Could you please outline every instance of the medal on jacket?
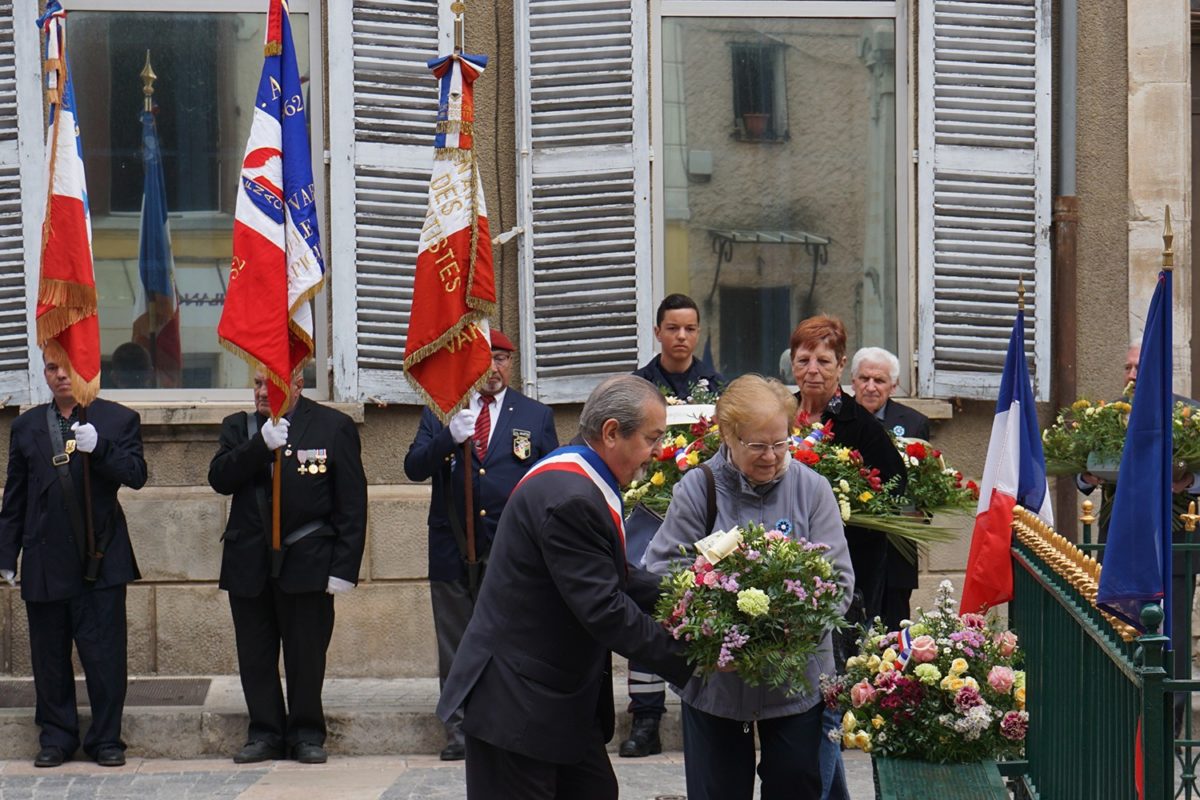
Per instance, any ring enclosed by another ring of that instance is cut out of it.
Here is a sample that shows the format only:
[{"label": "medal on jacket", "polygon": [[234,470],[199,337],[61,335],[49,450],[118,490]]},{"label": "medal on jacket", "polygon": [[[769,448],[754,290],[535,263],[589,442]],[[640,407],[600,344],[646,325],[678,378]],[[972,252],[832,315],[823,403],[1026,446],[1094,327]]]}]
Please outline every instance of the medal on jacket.
[{"label": "medal on jacket", "polygon": [[75,439],[67,439],[64,444],[64,448],[65,454],[69,455],[75,452],[77,444]]},{"label": "medal on jacket", "polygon": [[531,432],[527,430],[516,429],[514,428],[512,432],[512,451],[515,457],[521,460],[525,460],[529,458],[532,452],[531,439]]}]

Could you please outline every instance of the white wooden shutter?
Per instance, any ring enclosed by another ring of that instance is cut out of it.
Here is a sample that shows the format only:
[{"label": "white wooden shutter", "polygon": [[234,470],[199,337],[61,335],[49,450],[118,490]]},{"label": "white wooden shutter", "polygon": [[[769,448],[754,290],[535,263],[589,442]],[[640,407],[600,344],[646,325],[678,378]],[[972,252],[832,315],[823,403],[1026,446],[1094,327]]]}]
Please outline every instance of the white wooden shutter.
[{"label": "white wooden shutter", "polygon": [[331,246],[332,263],[334,383],[338,400],[360,401],[419,402],[403,377],[402,363],[409,316],[419,234],[425,217],[432,162],[438,91],[437,82],[425,64],[450,48],[452,20],[447,3],[436,0],[354,0],[329,5]]},{"label": "white wooden shutter", "polygon": [[33,319],[33,308],[28,287],[36,286],[40,248],[40,222],[43,205],[44,180],[39,179],[37,168],[41,155],[41,111],[38,80],[40,65],[34,3],[23,0],[0,0],[0,405],[30,402],[30,365]]},{"label": "white wooden shutter", "polygon": [[1048,400],[1050,377],[1050,52],[1050,0],[973,1],[969,0],[933,0],[920,3],[919,201],[919,383],[922,396],[995,398],[1017,305],[1018,279],[1025,279],[1026,345],[1037,399]]},{"label": "white wooden shutter", "polygon": [[652,295],[650,264],[649,156],[646,3],[642,0],[515,0],[518,169],[518,224],[525,230],[520,244],[522,363],[527,388],[544,402],[576,402],[584,400],[598,381],[609,375],[633,371],[651,353]]}]

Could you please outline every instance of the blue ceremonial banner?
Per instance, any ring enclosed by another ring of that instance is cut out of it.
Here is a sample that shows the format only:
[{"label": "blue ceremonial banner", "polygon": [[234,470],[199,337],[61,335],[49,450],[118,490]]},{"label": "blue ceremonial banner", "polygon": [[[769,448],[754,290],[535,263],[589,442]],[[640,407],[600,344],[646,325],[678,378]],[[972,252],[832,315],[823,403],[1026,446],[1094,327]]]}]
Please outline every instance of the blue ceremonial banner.
[{"label": "blue ceremonial banner", "polygon": [[159,141],[153,111],[145,110],[141,113],[144,180],[139,247],[139,275],[145,298],[145,312],[133,323],[134,340],[148,351],[153,365],[158,388],[177,388],[181,386],[182,362],[179,313],[174,276],[174,266],[167,212],[165,182]]},{"label": "blue ceremonial banner", "polygon": [[1139,613],[1144,604],[1163,601],[1164,632],[1171,632],[1172,451],[1172,297],[1171,272],[1160,272],[1148,313],[1126,438],[1119,471],[1096,605],[1144,632]]}]

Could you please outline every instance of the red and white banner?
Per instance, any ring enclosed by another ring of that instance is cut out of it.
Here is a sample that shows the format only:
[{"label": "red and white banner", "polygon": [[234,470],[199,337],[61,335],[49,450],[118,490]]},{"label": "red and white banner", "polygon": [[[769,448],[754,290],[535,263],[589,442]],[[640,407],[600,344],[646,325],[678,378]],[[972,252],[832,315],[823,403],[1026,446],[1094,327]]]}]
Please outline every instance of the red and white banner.
[{"label": "red and white banner", "polygon": [[50,118],[47,133],[47,170],[49,187],[42,232],[41,265],[36,313],[37,341],[48,359],[68,368],[75,400],[86,407],[99,391],[100,347],[89,210],[73,88],[67,55],[66,13],[56,0],[51,0],[38,22],[45,35],[46,92]]},{"label": "red and white banner", "polygon": [[412,305],[405,348],[404,367],[408,380],[433,412],[445,422],[466,404],[472,391],[484,383],[492,365],[487,318],[495,312],[496,297],[493,260],[483,190],[472,149],[473,83],[487,63],[484,56],[454,54],[429,62],[441,84],[441,99],[427,214],[419,242]]}]

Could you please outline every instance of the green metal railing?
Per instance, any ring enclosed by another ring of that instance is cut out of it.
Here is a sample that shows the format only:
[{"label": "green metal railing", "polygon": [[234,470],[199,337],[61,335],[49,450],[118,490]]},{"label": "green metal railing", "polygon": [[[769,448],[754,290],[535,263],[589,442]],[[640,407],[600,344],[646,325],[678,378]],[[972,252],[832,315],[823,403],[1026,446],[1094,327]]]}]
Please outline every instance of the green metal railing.
[{"label": "green metal railing", "polygon": [[[1139,719],[1142,723],[1144,798],[1198,798],[1196,779],[1200,740],[1193,739],[1191,713],[1184,714],[1180,739],[1173,739],[1173,693],[1200,691],[1200,681],[1172,679],[1167,637],[1156,633],[1162,622],[1162,610],[1154,604],[1143,609],[1142,622],[1149,634],[1144,635],[1094,607],[1101,568],[1090,555],[1104,546],[1092,544],[1090,503],[1085,503],[1081,543],[1078,547],[1045,525],[1036,515],[1018,507],[1014,519],[1014,599],[1010,605],[1010,624],[1020,637],[1024,652],[1030,725],[1026,746],[1025,782],[1044,798],[1089,800],[1136,797],[1134,755]],[[1190,541],[1174,545],[1176,558],[1183,558],[1191,575],[1192,551],[1200,548]]]}]

